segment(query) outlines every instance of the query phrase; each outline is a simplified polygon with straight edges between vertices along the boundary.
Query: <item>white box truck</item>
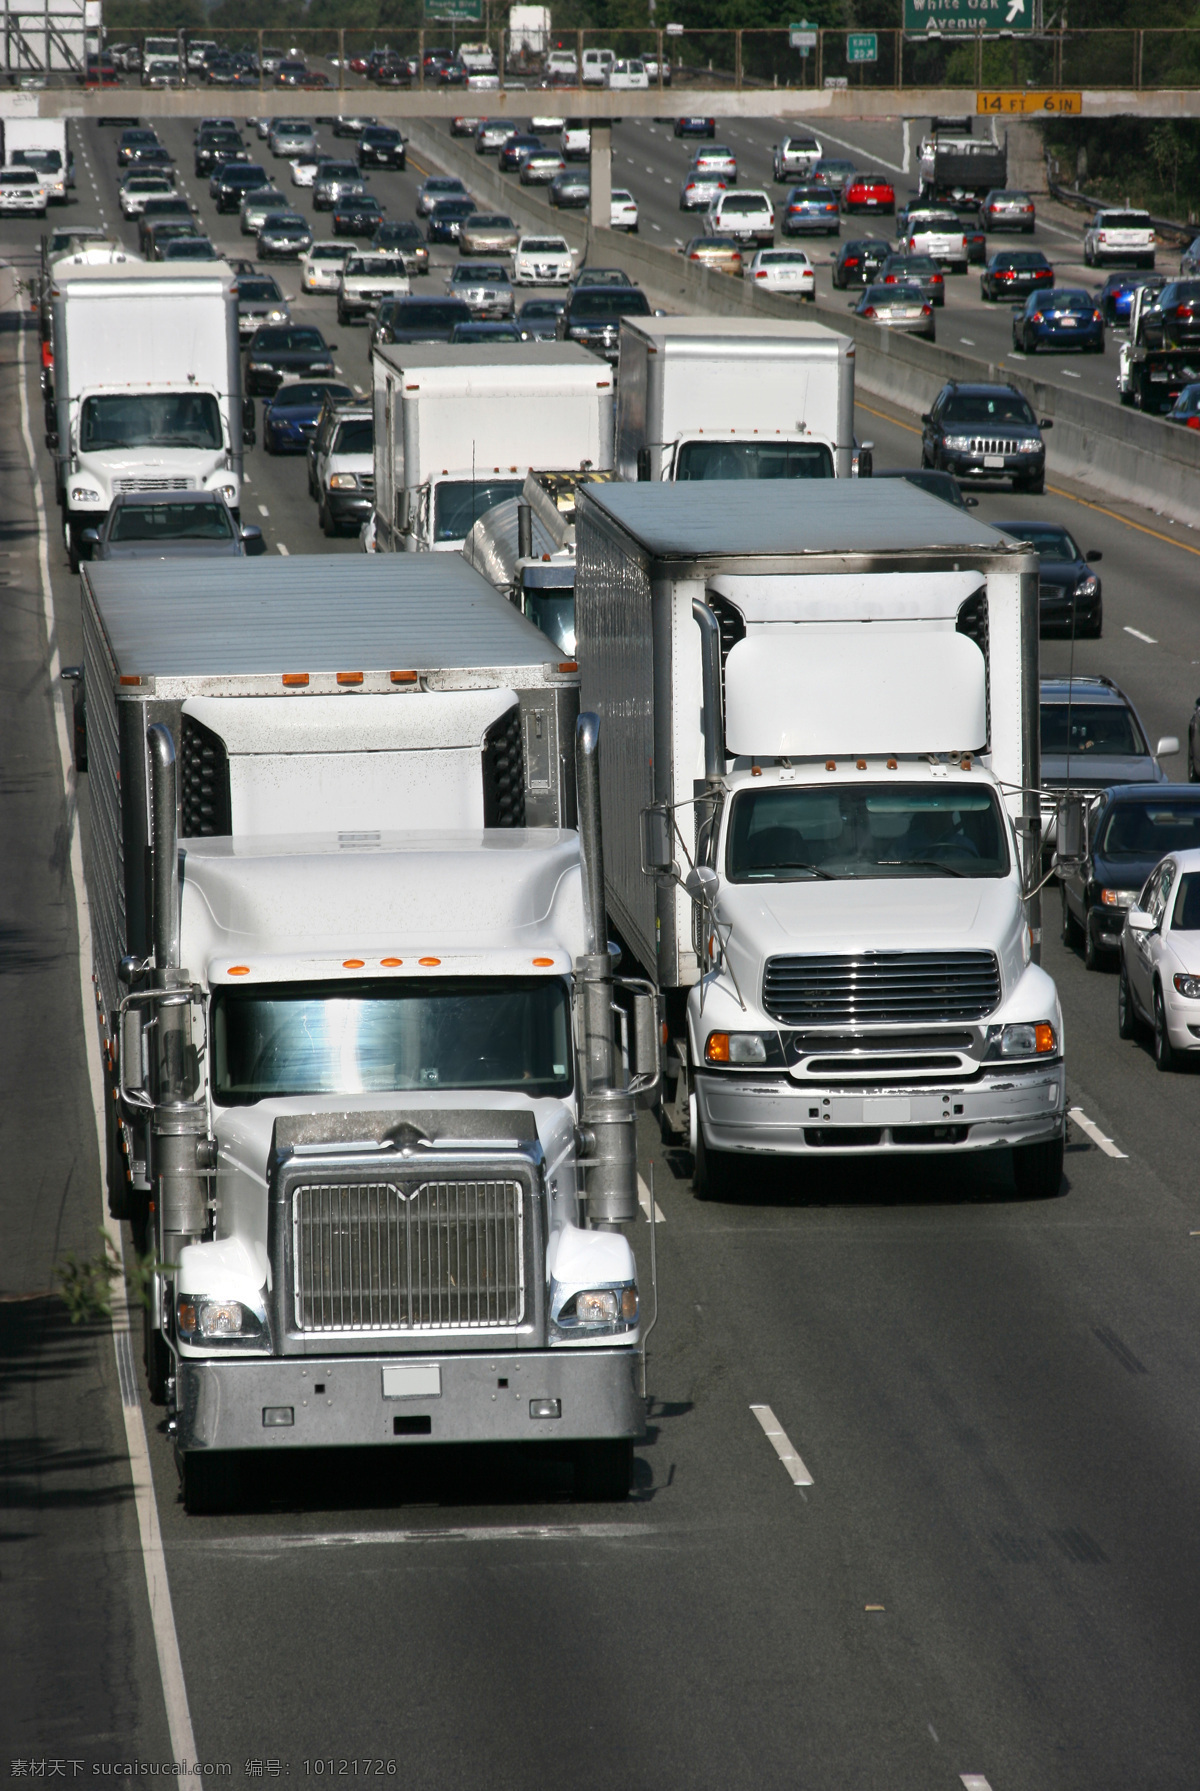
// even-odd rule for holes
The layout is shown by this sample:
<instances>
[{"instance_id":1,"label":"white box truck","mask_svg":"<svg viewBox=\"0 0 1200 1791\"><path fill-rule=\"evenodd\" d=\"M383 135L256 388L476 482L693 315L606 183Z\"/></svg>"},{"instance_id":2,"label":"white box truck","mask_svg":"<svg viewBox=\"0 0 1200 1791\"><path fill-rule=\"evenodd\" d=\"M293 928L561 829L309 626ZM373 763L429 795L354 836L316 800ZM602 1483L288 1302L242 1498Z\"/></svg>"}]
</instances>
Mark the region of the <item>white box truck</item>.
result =
<instances>
[{"instance_id":1,"label":"white box truck","mask_svg":"<svg viewBox=\"0 0 1200 1791\"><path fill-rule=\"evenodd\" d=\"M391 345L377 347L374 354L376 545L378 551L458 551L477 519L495 504L520 494L527 471L537 468L610 469L613 464L613 375L608 365L571 343L531 343L501 346Z\"/></svg>"},{"instance_id":2,"label":"white box truck","mask_svg":"<svg viewBox=\"0 0 1200 1791\"><path fill-rule=\"evenodd\" d=\"M145 1345L151 1396L165 1404L190 1511L235 1498L240 1451L475 1441L547 1441L575 1452L577 1494L624 1498L633 1439L642 1433L637 1269L623 1226L638 1215L633 1099L658 1073L654 992L615 985L604 922L595 717L579 717L576 668L458 557L404 561L344 556L174 565L168 590L155 567L103 562L82 567L89 817L86 864L107 1078L109 1201L155 1263ZM626 1000L620 1049L614 1030L614 998Z\"/></svg>"},{"instance_id":3,"label":"white box truck","mask_svg":"<svg viewBox=\"0 0 1200 1791\"><path fill-rule=\"evenodd\" d=\"M581 488L576 501L576 622L583 701L609 728L603 780L608 908L619 936L664 992L674 1088L667 1117L690 1135L701 1196L732 1185L749 1158L1011 1151L1019 1189L1029 1195L1053 1193L1061 1175L1064 1118L1063 1023L1054 983L1039 966L1038 562L1033 551L901 481L828 486L619 484Z\"/></svg>"},{"instance_id":4,"label":"white box truck","mask_svg":"<svg viewBox=\"0 0 1200 1791\"><path fill-rule=\"evenodd\" d=\"M77 570L81 530L102 524L114 496L127 491L220 490L235 515L239 513L243 454L243 403L234 278L226 263L149 264L132 261L108 266L55 266L50 297L53 330L56 480L65 544L73 570Z\"/></svg>"},{"instance_id":5,"label":"white box truck","mask_svg":"<svg viewBox=\"0 0 1200 1791\"><path fill-rule=\"evenodd\" d=\"M674 480L850 477L854 448L854 342L820 324L782 319L668 316L623 318L620 345L616 466L625 479Z\"/></svg>"},{"instance_id":6,"label":"white box truck","mask_svg":"<svg viewBox=\"0 0 1200 1791\"><path fill-rule=\"evenodd\" d=\"M48 198L54 203L64 204L68 202L70 188L74 186L73 159L69 149L67 120L59 118L14 117L0 119L0 157L5 165L27 165L35 167L42 175Z\"/></svg>"}]
</instances>

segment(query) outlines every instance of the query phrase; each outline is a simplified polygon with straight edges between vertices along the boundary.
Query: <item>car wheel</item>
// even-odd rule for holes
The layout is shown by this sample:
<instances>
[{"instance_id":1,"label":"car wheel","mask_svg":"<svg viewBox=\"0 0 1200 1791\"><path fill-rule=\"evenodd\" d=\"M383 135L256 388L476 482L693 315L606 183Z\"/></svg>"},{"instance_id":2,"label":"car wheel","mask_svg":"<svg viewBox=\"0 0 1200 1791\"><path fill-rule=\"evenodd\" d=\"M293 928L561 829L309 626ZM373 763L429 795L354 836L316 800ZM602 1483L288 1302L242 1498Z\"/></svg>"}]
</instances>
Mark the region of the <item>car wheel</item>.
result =
<instances>
[{"instance_id":1,"label":"car wheel","mask_svg":"<svg viewBox=\"0 0 1200 1791\"><path fill-rule=\"evenodd\" d=\"M1154 990L1154 1011L1153 1020L1154 1038L1153 1045L1155 1066L1160 1072L1171 1073L1179 1067L1179 1057L1170 1041L1166 1026L1165 1011L1161 988L1157 983Z\"/></svg>"},{"instance_id":2,"label":"car wheel","mask_svg":"<svg viewBox=\"0 0 1200 1791\"><path fill-rule=\"evenodd\" d=\"M1091 627L1088 632L1088 638L1093 639L1098 639L1102 638L1103 626L1103 616L1102 607L1098 607Z\"/></svg>"},{"instance_id":3,"label":"car wheel","mask_svg":"<svg viewBox=\"0 0 1200 1791\"><path fill-rule=\"evenodd\" d=\"M1018 1197L1024 1199L1046 1199L1055 1197L1061 1189L1064 1149L1063 1138L1059 1138L1014 1147L1012 1151L1014 1180Z\"/></svg>"},{"instance_id":4,"label":"car wheel","mask_svg":"<svg viewBox=\"0 0 1200 1791\"><path fill-rule=\"evenodd\" d=\"M323 497L318 500L318 522L324 535L328 538L334 538L338 533L338 527L330 513Z\"/></svg>"},{"instance_id":5,"label":"car wheel","mask_svg":"<svg viewBox=\"0 0 1200 1791\"><path fill-rule=\"evenodd\" d=\"M1070 910L1065 887L1060 886L1062 913L1061 936L1063 944L1071 950L1077 950L1083 941L1083 929Z\"/></svg>"},{"instance_id":6,"label":"car wheel","mask_svg":"<svg viewBox=\"0 0 1200 1791\"><path fill-rule=\"evenodd\" d=\"M986 282L981 279L980 286L980 291L981 301L985 303L990 302L990 293Z\"/></svg>"},{"instance_id":7,"label":"car wheel","mask_svg":"<svg viewBox=\"0 0 1200 1791\"><path fill-rule=\"evenodd\" d=\"M1084 932L1084 964L1086 971L1095 972L1101 968L1101 957L1095 934L1095 930L1090 915L1085 919Z\"/></svg>"},{"instance_id":8,"label":"car wheel","mask_svg":"<svg viewBox=\"0 0 1200 1791\"><path fill-rule=\"evenodd\" d=\"M1194 750L1191 738L1189 736L1188 753L1188 782L1193 783L1200 783L1200 774L1195 763Z\"/></svg>"},{"instance_id":9,"label":"car wheel","mask_svg":"<svg viewBox=\"0 0 1200 1791\"><path fill-rule=\"evenodd\" d=\"M1138 1037L1140 1030L1140 1023L1133 1001L1124 954L1122 951L1120 964L1117 997L1117 1016L1119 1037L1124 1040L1133 1040Z\"/></svg>"}]
</instances>

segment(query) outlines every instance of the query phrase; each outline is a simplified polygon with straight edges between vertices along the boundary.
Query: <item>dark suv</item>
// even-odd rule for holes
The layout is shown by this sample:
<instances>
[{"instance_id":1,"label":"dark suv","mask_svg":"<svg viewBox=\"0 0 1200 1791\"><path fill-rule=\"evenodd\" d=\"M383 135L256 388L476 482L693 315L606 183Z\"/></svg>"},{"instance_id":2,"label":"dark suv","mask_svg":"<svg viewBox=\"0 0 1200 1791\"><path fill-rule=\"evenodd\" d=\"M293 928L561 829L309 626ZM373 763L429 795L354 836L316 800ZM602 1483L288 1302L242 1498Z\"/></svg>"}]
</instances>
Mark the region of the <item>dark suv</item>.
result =
<instances>
[{"instance_id":1,"label":"dark suv","mask_svg":"<svg viewBox=\"0 0 1200 1791\"><path fill-rule=\"evenodd\" d=\"M619 358L620 324L622 316L649 316L652 309L640 288L629 286L584 286L573 288L558 324L558 338L573 341L614 363Z\"/></svg>"},{"instance_id":2,"label":"dark suv","mask_svg":"<svg viewBox=\"0 0 1200 1791\"><path fill-rule=\"evenodd\" d=\"M399 130L392 127L380 125L364 126L359 138L357 158L359 167L389 167L404 172L406 165L406 147Z\"/></svg>"},{"instance_id":3,"label":"dark suv","mask_svg":"<svg viewBox=\"0 0 1200 1791\"><path fill-rule=\"evenodd\" d=\"M1124 784L1104 791L1090 812L1086 858L1079 867L1060 873L1063 941L1069 946L1082 946L1087 969L1098 969L1102 954L1117 955L1126 913L1134 903L1152 870L1167 853L1200 848L1200 792L1193 785L1159 784Z\"/></svg>"},{"instance_id":4,"label":"dark suv","mask_svg":"<svg viewBox=\"0 0 1200 1791\"><path fill-rule=\"evenodd\" d=\"M1011 480L1012 490L1039 494L1044 490L1045 446L1041 432L1052 426L1050 418L1038 420L1025 397L1010 385L966 384L951 381L943 388L930 412L923 415L922 465L950 472L957 478Z\"/></svg>"}]
</instances>

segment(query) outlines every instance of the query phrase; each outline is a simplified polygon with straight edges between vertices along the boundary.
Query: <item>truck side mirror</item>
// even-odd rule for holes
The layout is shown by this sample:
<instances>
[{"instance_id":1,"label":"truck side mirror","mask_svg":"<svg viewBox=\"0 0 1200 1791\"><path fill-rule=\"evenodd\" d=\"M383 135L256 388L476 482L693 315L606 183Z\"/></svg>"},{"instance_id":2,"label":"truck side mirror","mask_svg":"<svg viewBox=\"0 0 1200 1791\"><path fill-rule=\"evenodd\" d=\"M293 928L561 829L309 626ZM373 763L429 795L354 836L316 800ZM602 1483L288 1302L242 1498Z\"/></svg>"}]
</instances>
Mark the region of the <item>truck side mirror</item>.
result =
<instances>
[{"instance_id":1,"label":"truck side mirror","mask_svg":"<svg viewBox=\"0 0 1200 1791\"><path fill-rule=\"evenodd\" d=\"M636 462L637 478L638 482L649 482L652 476L651 463L651 451L649 447L643 446L637 450Z\"/></svg>"},{"instance_id":2,"label":"truck side mirror","mask_svg":"<svg viewBox=\"0 0 1200 1791\"><path fill-rule=\"evenodd\" d=\"M716 900L720 887L720 876L711 866L697 865L688 874L684 881L684 890L694 902L709 904Z\"/></svg>"},{"instance_id":3,"label":"truck side mirror","mask_svg":"<svg viewBox=\"0 0 1200 1791\"><path fill-rule=\"evenodd\" d=\"M1043 417L1038 420L1038 428L1044 431L1053 427L1053 419Z\"/></svg>"},{"instance_id":4,"label":"truck side mirror","mask_svg":"<svg viewBox=\"0 0 1200 1791\"><path fill-rule=\"evenodd\" d=\"M1069 794L1060 797L1057 804L1055 868L1077 869L1085 862L1088 850L1088 824L1091 806L1083 795Z\"/></svg>"},{"instance_id":5,"label":"truck side mirror","mask_svg":"<svg viewBox=\"0 0 1200 1791\"><path fill-rule=\"evenodd\" d=\"M646 1093L658 1083L660 1072L660 1033L659 1006L656 994L651 990L639 990L633 993L630 1035L631 1057L630 1072L637 1080L639 1093Z\"/></svg>"},{"instance_id":6,"label":"truck side mirror","mask_svg":"<svg viewBox=\"0 0 1200 1791\"><path fill-rule=\"evenodd\" d=\"M647 875L671 875L675 870L673 817L669 807L663 804L649 806L641 812L642 852L642 870Z\"/></svg>"}]
</instances>

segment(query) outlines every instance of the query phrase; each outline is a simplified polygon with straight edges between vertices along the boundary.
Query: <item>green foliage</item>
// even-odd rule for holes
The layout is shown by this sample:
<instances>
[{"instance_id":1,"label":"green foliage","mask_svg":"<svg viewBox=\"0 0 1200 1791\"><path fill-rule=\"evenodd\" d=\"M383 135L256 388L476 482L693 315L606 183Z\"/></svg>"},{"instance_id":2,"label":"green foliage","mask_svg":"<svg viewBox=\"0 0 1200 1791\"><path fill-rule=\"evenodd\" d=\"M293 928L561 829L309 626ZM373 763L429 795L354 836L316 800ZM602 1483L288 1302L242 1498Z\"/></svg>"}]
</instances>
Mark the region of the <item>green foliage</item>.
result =
<instances>
[{"instance_id":1,"label":"green foliage","mask_svg":"<svg viewBox=\"0 0 1200 1791\"><path fill-rule=\"evenodd\" d=\"M1200 120L1156 121L1126 117L1097 120L1060 120L1045 127L1047 147L1058 162L1062 181L1106 201L1129 202L1145 207L1154 214L1184 222L1196 211L1200 188Z\"/></svg>"},{"instance_id":2,"label":"green foliage","mask_svg":"<svg viewBox=\"0 0 1200 1791\"><path fill-rule=\"evenodd\" d=\"M112 1282L121 1276L121 1262L106 1232L100 1228L101 1246L95 1255L81 1259L73 1252L68 1252L61 1264L55 1266L54 1277L58 1284L72 1324L90 1323L111 1318L112 1310Z\"/></svg>"}]
</instances>

